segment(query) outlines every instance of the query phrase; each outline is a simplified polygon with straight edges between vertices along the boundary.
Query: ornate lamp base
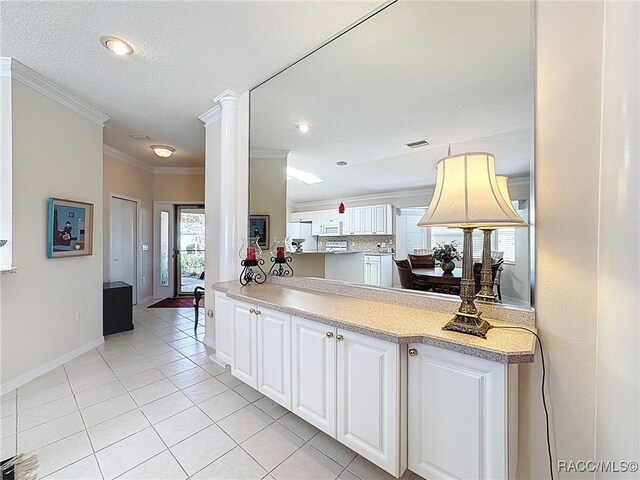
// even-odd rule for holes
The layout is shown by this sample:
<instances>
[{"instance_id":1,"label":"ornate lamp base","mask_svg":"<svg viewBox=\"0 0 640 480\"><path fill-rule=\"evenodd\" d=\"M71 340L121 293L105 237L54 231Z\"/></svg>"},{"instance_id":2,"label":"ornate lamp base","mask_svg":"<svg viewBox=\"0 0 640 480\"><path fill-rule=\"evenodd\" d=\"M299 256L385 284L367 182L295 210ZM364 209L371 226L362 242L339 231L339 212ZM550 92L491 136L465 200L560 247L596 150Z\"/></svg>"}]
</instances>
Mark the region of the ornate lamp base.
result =
<instances>
[{"instance_id":1,"label":"ornate lamp base","mask_svg":"<svg viewBox=\"0 0 640 480\"><path fill-rule=\"evenodd\" d=\"M498 300L494 293L488 293L486 294L481 291L477 294L476 295L476 300L486 303L498 303Z\"/></svg>"},{"instance_id":2,"label":"ornate lamp base","mask_svg":"<svg viewBox=\"0 0 640 480\"><path fill-rule=\"evenodd\" d=\"M461 312L457 312L454 318L447 323L446 325L441 328L444 330L455 331L467 334L470 334L485 338L488 330L492 328L490 323L480 317L480 312L474 315L465 314Z\"/></svg>"},{"instance_id":3,"label":"ornate lamp base","mask_svg":"<svg viewBox=\"0 0 640 480\"><path fill-rule=\"evenodd\" d=\"M266 274L261 266L265 263L263 259L253 260L246 259L241 261L241 265L244 267L240 275L239 281L243 286L249 284L247 283L254 282L260 284L264 283L266 280ZM258 271L254 271L253 267L256 267Z\"/></svg>"}]
</instances>

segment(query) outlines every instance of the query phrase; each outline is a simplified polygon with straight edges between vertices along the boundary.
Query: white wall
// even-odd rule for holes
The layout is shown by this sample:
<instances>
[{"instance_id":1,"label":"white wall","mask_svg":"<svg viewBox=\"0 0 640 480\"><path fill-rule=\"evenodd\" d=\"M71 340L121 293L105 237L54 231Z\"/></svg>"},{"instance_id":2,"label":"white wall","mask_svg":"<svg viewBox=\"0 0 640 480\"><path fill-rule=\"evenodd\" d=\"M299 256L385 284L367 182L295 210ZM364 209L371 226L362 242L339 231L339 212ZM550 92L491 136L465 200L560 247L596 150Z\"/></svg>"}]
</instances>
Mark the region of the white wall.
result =
<instances>
[{"instance_id":1,"label":"white wall","mask_svg":"<svg viewBox=\"0 0 640 480\"><path fill-rule=\"evenodd\" d=\"M598 307L596 433L595 457L600 460L613 460L640 461L640 348L640 194L640 4L636 2L608 2L605 11L605 27L602 98L601 166L598 271ZM599 478L637 478L637 471L624 474L599 475Z\"/></svg>"},{"instance_id":2,"label":"white wall","mask_svg":"<svg viewBox=\"0 0 640 480\"><path fill-rule=\"evenodd\" d=\"M18 273L1 276L2 288L1 296L2 324L0 328L1 346L1 381L3 385L82 346L102 339L103 219L102 127L94 123L13 78L13 264L18 267ZM46 259L47 199L51 196L94 203L93 256Z\"/></svg>"},{"instance_id":3,"label":"white wall","mask_svg":"<svg viewBox=\"0 0 640 480\"><path fill-rule=\"evenodd\" d=\"M552 421L552 439L556 460L592 460L594 455L594 431L596 376L596 329L598 206L599 145L603 4L599 2L538 2L536 96L536 274L536 325L545 343L545 352L548 365L549 399ZM535 364L520 366L519 453L518 478L527 479L549 478L544 416L540 396L541 369L539 354ZM560 473L555 478L586 478L584 473Z\"/></svg>"}]
</instances>

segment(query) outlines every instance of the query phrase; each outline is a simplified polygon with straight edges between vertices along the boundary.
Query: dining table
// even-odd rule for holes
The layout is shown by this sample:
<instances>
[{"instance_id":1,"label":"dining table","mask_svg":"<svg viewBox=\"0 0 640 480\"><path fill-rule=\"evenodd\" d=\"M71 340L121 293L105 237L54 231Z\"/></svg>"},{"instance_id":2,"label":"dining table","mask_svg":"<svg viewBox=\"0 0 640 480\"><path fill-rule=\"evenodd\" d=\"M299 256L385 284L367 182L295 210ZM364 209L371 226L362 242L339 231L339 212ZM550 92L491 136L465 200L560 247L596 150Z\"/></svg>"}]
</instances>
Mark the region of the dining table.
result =
<instances>
[{"instance_id":1,"label":"dining table","mask_svg":"<svg viewBox=\"0 0 640 480\"><path fill-rule=\"evenodd\" d=\"M424 288L440 288L446 291L460 287L462 276L462 268L456 268L451 272L444 273L441 267L433 267L429 268L413 268L412 273L417 284Z\"/></svg>"}]
</instances>

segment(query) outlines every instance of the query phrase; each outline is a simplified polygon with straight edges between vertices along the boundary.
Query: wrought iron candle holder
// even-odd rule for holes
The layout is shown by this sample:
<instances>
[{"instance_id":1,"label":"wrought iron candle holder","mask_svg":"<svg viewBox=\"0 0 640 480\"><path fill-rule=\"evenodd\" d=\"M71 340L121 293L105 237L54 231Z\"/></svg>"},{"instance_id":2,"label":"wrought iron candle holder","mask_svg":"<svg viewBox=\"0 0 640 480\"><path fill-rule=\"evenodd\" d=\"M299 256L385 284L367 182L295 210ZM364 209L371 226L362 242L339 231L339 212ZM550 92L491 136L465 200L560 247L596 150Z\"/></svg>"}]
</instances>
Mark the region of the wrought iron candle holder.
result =
<instances>
[{"instance_id":1,"label":"wrought iron candle holder","mask_svg":"<svg viewBox=\"0 0 640 480\"><path fill-rule=\"evenodd\" d=\"M246 285L252 282L260 284L264 283L266 280L266 274L260 265L264 265L265 261L262 259L245 259L241 261L241 265L244 267L240 275L239 281L242 285Z\"/></svg>"},{"instance_id":2,"label":"wrought iron candle holder","mask_svg":"<svg viewBox=\"0 0 640 480\"><path fill-rule=\"evenodd\" d=\"M291 256L286 255L287 249L287 238L283 237L274 237L271 250L271 259L272 265L269 271L269 275L278 276L293 276L294 272L292 267L288 264L293 260Z\"/></svg>"},{"instance_id":3,"label":"wrought iron candle holder","mask_svg":"<svg viewBox=\"0 0 640 480\"><path fill-rule=\"evenodd\" d=\"M262 251L258 243L258 238L248 238L243 240L243 244L239 251L239 255L243 269L240 275L239 280L243 286L253 282L260 284L264 283L266 280L266 274L262 267L265 262L262 258Z\"/></svg>"}]
</instances>

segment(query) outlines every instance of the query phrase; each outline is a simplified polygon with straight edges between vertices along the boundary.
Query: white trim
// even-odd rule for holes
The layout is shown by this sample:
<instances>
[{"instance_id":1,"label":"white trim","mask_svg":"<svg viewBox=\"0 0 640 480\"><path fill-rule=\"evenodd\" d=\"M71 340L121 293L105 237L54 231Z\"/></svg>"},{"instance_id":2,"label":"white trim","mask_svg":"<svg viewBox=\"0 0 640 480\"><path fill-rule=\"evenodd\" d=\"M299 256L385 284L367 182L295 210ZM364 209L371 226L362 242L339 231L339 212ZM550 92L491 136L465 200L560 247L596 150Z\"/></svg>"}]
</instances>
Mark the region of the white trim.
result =
<instances>
[{"instance_id":1,"label":"white trim","mask_svg":"<svg viewBox=\"0 0 640 480\"><path fill-rule=\"evenodd\" d=\"M105 144L103 144L103 153L130 165L148 172L153 173L154 171L154 167L143 161L137 158L123 152L115 148Z\"/></svg>"},{"instance_id":2,"label":"white trim","mask_svg":"<svg viewBox=\"0 0 640 480\"><path fill-rule=\"evenodd\" d=\"M531 178L530 174L526 174L524 175L509 177L508 180L508 184L511 185L529 185L531 182Z\"/></svg>"},{"instance_id":3,"label":"white trim","mask_svg":"<svg viewBox=\"0 0 640 480\"><path fill-rule=\"evenodd\" d=\"M204 167L156 167L152 170L154 174L189 174L193 175L197 174L200 175L204 175L205 172Z\"/></svg>"},{"instance_id":4,"label":"white trim","mask_svg":"<svg viewBox=\"0 0 640 480\"><path fill-rule=\"evenodd\" d=\"M19 81L86 118L98 125L103 127L105 123L110 117L73 95L43 76L14 59L10 57L1 57L0 74L3 76L9 76Z\"/></svg>"},{"instance_id":5,"label":"white trim","mask_svg":"<svg viewBox=\"0 0 640 480\"><path fill-rule=\"evenodd\" d=\"M204 124L205 129L206 128L215 123L221 120L221 105L216 105L198 117Z\"/></svg>"},{"instance_id":6,"label":"white trim","mask_svg":"<svg viewBox=\"0 0 640 480\"><path fill-rule=\"evenodd\" d=\"M338 203L342 201L346 203L361 201L373 201L397 198L404 198L416 196L425 196L425 206L433 192L433 187L429 188L424 188L409 190L383 192L374 194L340 198L330 199L320 201L308 202L293 203L297 208L318 207L324 206L330 204Z\"/></svg>"},{"instance_id":7,"label":"white trim","mask_svg":"<svg viewBox=\"0 0 640 480\"><path fill-rule=\"evenodd\" d=\"M213 103L216 104L220 104L225 100L237 100L240 96L239 94L229 89L227 89L224 91L216 97L214 98Z\"/></svg>"},{"instance_id":8,"label":"white trim","mask_svg":"<svg viewBox=\"0 0 640 480\"><path fill-rule=\"evenodd\" d=\"M136 224L135 228L136 232L136 238L134 243L135 249L134 253L135 257L135 264L136 270L135 274L136 282L136 305L141 303L138 296L142 284L142 278L144 275L143 268L142 255L140 254L142 242L141 243L142 233L142 200L138 198L111 192L109 196L109 217L108 221L109 229L109 249L107 258L111 259L111 252L113 251L112 244L111 206L114 198L115 198L136 203ZM111 260L108 261L108 270L109 278L111 281Z\"/></svg>"},{"instance_id":9,"label":"white trim","mask_svg":"<svg viewBox=\"0 0 640 480\"><path fill-rule=\"evenodd\" d=\"M290 150L278 149L250 149L250 158L277 159L288 159L289 153L290 155Z\"/></svg>"},{"instance_id":10,"label":"white trim","mask_svg":"<svg viewBox=\"0 0 640 480\"><path fill-rule=\"evenodd\" d=\"M139 299L138 304L138 306L140 306L154 299L154 298L153 294L146 297Z\"/></svg>"},{"instance_id":11,"label":"white trim","mask_svg":"<svg viewBox=\"0 0 640 480\"><path fill-rule=\"evenodd\" d=\"M12 390L17 388L54 369L66 363L96 347L104 343L104 337L99 337L99 338L77 348L55 359L25 373L5 383L0 386L0 395L4 395Z\"/></svg>"}]
</instances>

